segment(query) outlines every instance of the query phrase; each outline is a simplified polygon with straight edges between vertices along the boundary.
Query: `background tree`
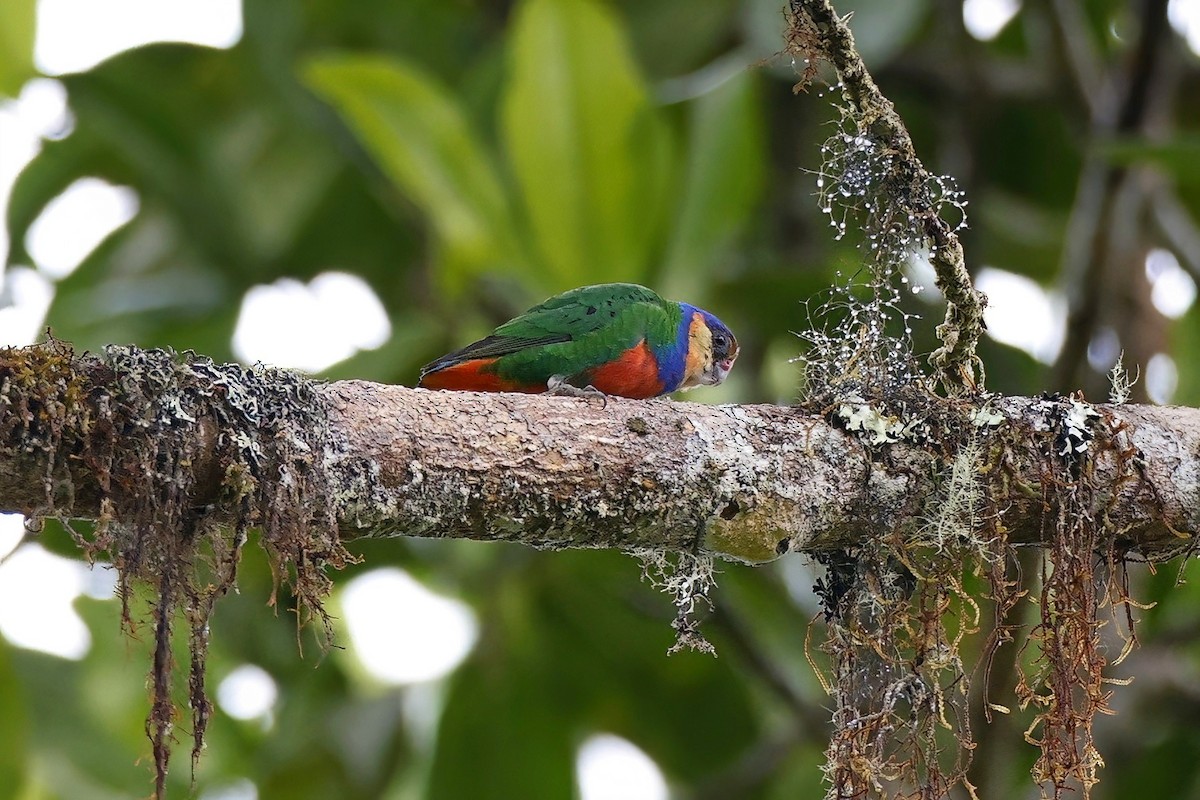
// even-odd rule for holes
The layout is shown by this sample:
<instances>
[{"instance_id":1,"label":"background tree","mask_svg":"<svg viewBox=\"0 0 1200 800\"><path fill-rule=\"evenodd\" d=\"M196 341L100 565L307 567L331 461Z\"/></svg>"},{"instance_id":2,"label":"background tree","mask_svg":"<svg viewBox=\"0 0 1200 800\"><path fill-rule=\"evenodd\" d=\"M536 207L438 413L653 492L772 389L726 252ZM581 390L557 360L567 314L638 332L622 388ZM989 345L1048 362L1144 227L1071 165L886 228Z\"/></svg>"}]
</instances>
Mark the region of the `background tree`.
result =
<instances>
[{"instance_id":1,"label":"background tree","mask_svg":"<svg viewBox=\"0 0 1200 800\"><path fill-rule=\"evenodd\" d=\"M787 401L797 391L795 330L807 324L806 306L859 260L851 245L834 240L812 194L831 111L820 98L793 99L794 70L781 58L783 17L777 4L527 0L507 9L488 3L316 3L285 7L247 1L244 37L229 51L155 44L63 78L75 122L71 134L47 144L18 180L8 209L9 264L29 264L25 234L49 201L79 177L96 176L137 190L141 210L57 284L46 324L81 349L117 342L193 349L227 360L243 295L283 276L306 281L335 268L362 276L381 298L394 332L388 343L331 367L325 375L411 383L418 365L554 291L603 280L637 280L715 310L738 332L745 351L729 387L696 400ZM297 659L293 619L263 614L272 579L264 561L248 549L237 594L218 607L212 657L214 683L239 664L256 664L273 676L281 694L269 725L216 716L197 778L202 794L248 777L262 797L562 797L572 793L574 748L591 732L608 731L632 740L655 760L681 794L750 797L813 796L820 779L827 701L804 656L805 625L817 611L809 573L791 560L761 571L726 565L707 631L722 658L687 654L665 659L671 610L626 557L601 553L542 554L504 545L396 541L360 545L364 560L338 580L392 563L473 605L481 635L467 662L437 687L382 688L343 653ZM1167 3L1029 3L988 43L968 35L958 3L859 3L852 23L865 59L900 110L930 167L956 176L973 203L965 244L971 266L993 265L1063 291L1071 324L1052 370L1020 350L985 341L990 389L1015 394L1083 386L1098 400L1118 349L1148 372L1136 389L1167 399L1169 364L1191 364L1196 311L1168 320L1152 299L1174 263L1198 273L1194 167L1195 57L1167 24ZM81 662L67 662L0 643L1 717L0 788L22 786L35 797L98 797L146 792L143 659L118 637L116 603L79 600L94 646ZM1123 668L1140 679L1121 693L1121 714L1097 730L1110 766L1096 796L1196 793L1190 590L1171 569L1138 574L1134 596L1159 605L1143 613L1145 647ZM1036 751L1019 748L1020 717L982 728L976 780L993 796L1020 796ZM904 301L931 321L918 327L918 347L929 350L938 309L916 295ZM67 533L49 526L39 541L78 557ZM1196 405L1195 378L1182 368L1174 401ZM186 769L174 770L175 792L186 792Z\"/></svg>"}]
</instances>

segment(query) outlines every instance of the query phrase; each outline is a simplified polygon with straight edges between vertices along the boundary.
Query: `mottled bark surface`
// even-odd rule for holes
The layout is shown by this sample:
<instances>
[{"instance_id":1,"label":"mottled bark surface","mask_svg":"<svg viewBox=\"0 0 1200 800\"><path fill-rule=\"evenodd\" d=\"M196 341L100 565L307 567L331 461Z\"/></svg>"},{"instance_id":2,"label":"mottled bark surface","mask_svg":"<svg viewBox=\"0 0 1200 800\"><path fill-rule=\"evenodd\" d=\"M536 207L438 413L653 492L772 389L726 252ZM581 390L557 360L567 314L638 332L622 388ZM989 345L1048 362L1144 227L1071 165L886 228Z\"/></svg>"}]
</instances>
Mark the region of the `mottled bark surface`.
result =
<instances>
[{"instance_id":1,"label":"mottled bark surface","mask_svg":"<svg viewBox=\"0 0 1200 800\"><path fill-rule=\"evenodd\" d=\"M807 551L850 546L882 532L919 528L939 491L948 463L926 445L895 443L873 445L811 413L779 406L710 406L683 402L610 400L608 404L572 398L435 392L345 381L321 388L331 407L330 427L349 436L347 451L379 465L372 498L353 497L342 520L372 533L512 539L530 544L593 547L698 547L748 561L765 561L790 550ZM1150 554L1177 548L1183 535L1200 527L1200 411L1143 406L1098 406L1093 480L1098 489L1098 507L1120 539ZM1067 482L1050 410L1059 406L1039 399L1009 398L995 403L1007 420L979 431L991 471L981 476L1000 508L1012 542L1042 543L1043 512L1053 507L1057 484Z\"/></svg>"},{"instance_id":2,"label":"mottled bark surface","mask_svg":"<svg viewBox=\"0 0 1200 800\"><path fill-rule=\"evenodd\" d=\"M874 468L867 451L848 436L803 411L775 406L713 406L671 401L594 400L538 396L432 392L357 382L326 385L322 393L331 400L331 426L351 436L348 451L378 463L377 496L346 520L373 530L420 535L515 539L531 544L591 547L707 547L749 560L769 560L796 544L806 547L829 545L875 527L914 500L912 476Z\"/></svg>"},{"instance_id":3,"label":"mottled bark surface","mask_svg":"<svg viewBox=\"0 0 1200 800\"><path fill-rule=\"evenodd\" d=\"M1051 568L1038 600L1042 621L1030 635L1046 647L1048 666L1024 685L1023 704L1038 691L1044 740L1037 780L1094 782L1090 719L1107 709L1102 659L1097 651L1097 585L1117 609L1124 601L1111 569L1131 551L1161 560L1188 548L1200 523L1200 410L1140 406L1092 406L1070 398L937 398L910 386L872 402L852 393L822 409L427 391L355 381L319 384L287 372L216 364L202 357L122 347L80 357L58 342L19 350L0 350L0 510L97 520L93 533L77 536L81 548L116 565L127 621L133 583L154 591L155 651L147 732L154 751L157 797L163 796L174 727L172 628L187 624L193 764L199 757L212 708L204 685L213 604L235 586L242 545L253 525L275 575L286 581L300 618L331 622L323 609L332 571L354 559L344 545L352 538L397 535L507 540L539 547L622 548L684 576L663 584L676 596L678 645L708 649L691 612L709 587L713 556L761 564L792 550L816 555L828 569L818 592L830 618L828 651L835 662L838 729L829 751L837 786L857 790L882 774L916 782L912 768L943 748L940 707L964 701L968 678L957 657L958 637L978 623L960 579L967 559L986 571L997 607L1009 609L1024 592L1004 574L1009 544L1046 544ZM898 727L926 730L919 751L896 751L888 737ZM905 712L893 700L919 684L927 700ZM965 725L954 732L962 754L973 748ZM1108 584L1096 583L1098 558L1110 565ZM967 760L937 781L962 781Z\"/></svg>"}]
</instances>

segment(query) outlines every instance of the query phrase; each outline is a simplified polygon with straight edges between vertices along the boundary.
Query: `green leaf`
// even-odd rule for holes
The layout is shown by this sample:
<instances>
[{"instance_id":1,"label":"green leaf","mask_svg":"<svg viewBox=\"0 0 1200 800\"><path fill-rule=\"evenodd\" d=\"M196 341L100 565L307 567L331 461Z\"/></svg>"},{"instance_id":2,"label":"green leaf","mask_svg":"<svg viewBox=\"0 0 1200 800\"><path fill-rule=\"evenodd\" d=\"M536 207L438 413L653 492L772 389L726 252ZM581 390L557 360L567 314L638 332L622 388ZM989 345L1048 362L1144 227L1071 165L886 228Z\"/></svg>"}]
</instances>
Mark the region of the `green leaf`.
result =
<instances>
[{"instance_id":1,"label":"green leaf","mask_svg":"<svg viewBox=\"0 0 1200 800\"><path fill-rule=\"evenodd\" d=\"M668 297L687 297L706 284L712 269L724 256L723 250L744 225L763 188L765 173L765 148L762 110L755 77L748 70L693 103L691 137L681 209L676 222L660 286Z\"/></svg>"},{"instance_id":2,"label":"green leaf","mask_svg":"<svg viewBox=\"0 0 1200 800\"><path fill-rule=\"evenodd\" d=\"M100 154L101 147L90 131L77 131L65 139L43 142L41 153L25 166L14 182L7 206L6 222L10 243L7 266L32 263L31 257L25 248L25 237L30 227L48 203L75 181L84 176L102 174L98 168L103 160Z\"/></svg>"},{"instance_id":3,"label":"green leaf","mask_svg":"<svg viewBox=\"0 0 1200 800\"><path fill-rule=\"evenodd\" d=\"M1165 141L1156 142L1135 138L1118 139L1099 145L1099 152L1113 163L1127 165L1149 162L1161 167L1176 181L1183 184L1200 184L1200 136L1193 134L1178 134Z\"/></svg>"},{"instance_id":4,"label":"green leaf","mask_svg":"<svg viewBox=\"0 0 1200 800\"><path fill-rule=\"evenodd\" d=\"M623 553L559 553L565 557L538 568L544 585L539 591L537 610L529 616L538 622L535 655L559 668L560 673L545 682L544 691L553 692L562 714L576 704L575 729L586 732L608 732L624 737L645 750L673 781L702 783L705 777L730 766L761 733L754 715L748 683L719 639L713 639L721 658L690 652L668 657L666 651L673 641L671 598L649 585L631 582L639 573L639 564ZM704 697L704 715L694 714L697 697ZM720 631L705 624L705 635L718 636Z\"/></svg>"},{"instance_id":5,"label":"green leaf","mask_svg":"<svg viewBox=\"0 0 1200 800\"><path fill-rule=\"evenodd\" d=\"M927 0L908 0L902 3L891 0L839 0L837 7L839 14L849 15L856 47L866 63L874 70L880 67L900 52L918 30L929 10Z\"/></svg>"},{"instance_id":6,"label":"green leaf","mask_svg":"<svg viewBox=\"0 0 1200 800\"><path fill-rule=\"evenodd\" d=\"M388 177L428 214L437 231L451 272L466 273L501 262L517 260L506 197L488 153L482 147L452 92L414 66L397 59L371 56L330 55L311 60L304 69L304 78L311 89L336 108L340 115Z\"/></svg>"},{"instance_id":7,"label":"green leaf","mask_svg":"<svg viewBox=\"0 0 1200 800\"><path fill-rule=\"evenodd\" d=\"M250 43L228 51L173 44L150 45L120 54L85 72L63 76L77 124L69 136L48 142L18 177L8 205L9 263L30 263L25 247L26 231L52 199L81 177L96 177L137 191L140 213L92 252L72 274L60 281L46 324L82 349L94 349L112 341L195 349L220 359L231 359L230 339L241 296L249 287L287 275L302 279L333 268L353 272L369 280L388 307L411 304L406 276L417 268L424 242L412 211L397 204L384 175L362 168L362 153L331 145L329 119L313 111L317 104L298 83L281 92L278 78L267 74ZM291 61L279 74L291 81Z\"/></svg>"},{"instance_id":8,"label":"green leaf","mask_svg":"<svg viewBox=\"0 0 1200 800\"><path fill-rule=\"evenodd\" d=\"M28 725L22 694L22 685L18 680L10 662L7 642L0 641L0 709L4 709L0 716L0 797L18 797L18 791L25 781L25 767L28 761L27 752Z\"/></svg>"},{"instance_id":9,"label":"green leaf","mask_svg":"<svg viewBox=\"0 0 1200 800\"><path fill-rule=\"evenodd\" d=\"M173 255L175 260L201 255L240 274L252 269L254 251L245 240L238 216L206 156L215 129L210 121L218 107L226 113L238 103L215 86L204 86L181 97L177 86L200 73L216 84L229 83L246 92L248 79L237 85L229 67L212 51L180 45L155 45L123 53L88 71L63 77L77 122L75 132L61 140L49 142L16 181L9 212L10 232L15 244L49 201L79 177L92 176L133 187L140 195L143 212L160 203L170 212L172 226L195 247ZM159 229L155 236L165 246L176 244Z\"/></svg>"},{"instance_id":10,"label":"green leaf","mask_svg":"<svg viewBox=\"0 0 1200 800\"><path fill-rule=\"evenodd\" d=\"M451 680L440 727L428 797L569 797L576 746L589 734L607 732L629 739L655 760L676 786L702 785L706 777L729 767L763 733L754 716L753 695L744 676L718 643L721 659L691 652L668 658L665 652L673 640L671 599L637 580L639 565L624 554L579 551L536 555L506 569L493 563L486 592L472 599L480 613L481 637L476 651ZM697 713L697 698L703 698L703 713Z\"/></svg>"},{"instance_id":11,"label":"green leaf","mask_svg":"<svg viewBox=\"0 0 1200 800\"><path fill-rule=\"evenodd\" d=\"M638 61L652 82L679 77L705 67L716 53L725 52L731 30L743 27L748 13L747 4L737 0L708 0L700 4L692 0L658 0L647 2L632 1L612 4L621 7ZM777 24L779 8L772 10Z\"/></svg>"},{"instance_id":12,"label":"green leaf","mask_svg":"<svg viewBox=\"0 0 1200 800\"><path fill-rule=\"evenodd\" d=\"M626 34L607 7L587 0L528 0L519 10L509 41L510 76L502 99L501 124L504 144L549 282L555 290L586 283L640 278L648 264L660 225L671 165L670 138L664 122L651 104L646 87L633 62Z\"/></svg>"},{"instance_id":13,"label":"green leaf","mask_svg":"<svg viewBox=\"0 0 1200 800\"><path fill-rule=\"evenodd\" d=\"M438 739L426 796L432 800L457 800L461 798L521 798L531 800L571 797L573 792L573 731L565 714L545 697L544 685L548 676L536 674L550 666L549 662L528 662L518 666L477 658L462 667L456 674L438 727Z\"/></svg>"},{"instance_id":14,"label":"green leaf","mask_svg":"<svg viewBox=\"0 0 1200 800\"><path fill-rule=\"evenodd\" d=\"M0 5L0 96L16 97L27 79L37 74L33 64L33 55L36 25L36 0L5 0Z\"/></svg>"}]
</instances>

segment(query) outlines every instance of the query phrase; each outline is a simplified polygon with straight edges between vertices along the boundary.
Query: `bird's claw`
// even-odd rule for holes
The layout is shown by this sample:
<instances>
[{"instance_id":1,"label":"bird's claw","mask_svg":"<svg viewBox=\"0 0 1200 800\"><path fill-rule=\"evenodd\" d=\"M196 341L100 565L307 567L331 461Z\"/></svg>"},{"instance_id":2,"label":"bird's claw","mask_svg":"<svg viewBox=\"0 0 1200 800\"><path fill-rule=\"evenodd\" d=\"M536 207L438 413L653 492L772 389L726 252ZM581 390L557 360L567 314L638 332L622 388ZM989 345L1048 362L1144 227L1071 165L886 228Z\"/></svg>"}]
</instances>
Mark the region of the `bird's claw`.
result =
<instances>
[{"instance_id":1,"label":"bird's claw","mask_svg":"<svg viewBox=\"0 0 1200 800\"><path fill-rule=\"evenodd\" d=\"M551 395L588 398L599 398L602 402L602 410L607 408L608 395L590 384L581 388L569 383L562 376L551 376L547 381L547 389L546 393Z\"/></svg>"}]
</instances>

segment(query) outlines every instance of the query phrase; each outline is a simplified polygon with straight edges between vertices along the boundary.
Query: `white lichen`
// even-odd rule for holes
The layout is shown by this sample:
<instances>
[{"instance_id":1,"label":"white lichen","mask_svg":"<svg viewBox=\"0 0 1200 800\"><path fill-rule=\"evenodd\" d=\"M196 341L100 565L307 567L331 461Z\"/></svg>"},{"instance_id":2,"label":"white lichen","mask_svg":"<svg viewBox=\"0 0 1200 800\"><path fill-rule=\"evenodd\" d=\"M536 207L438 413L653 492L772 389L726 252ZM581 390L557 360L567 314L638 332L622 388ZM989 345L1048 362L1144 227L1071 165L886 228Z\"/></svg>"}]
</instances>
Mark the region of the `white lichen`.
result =
<instances>
[{"instance_id":1,"label":"white lichen","mask_svg":"<svg viewBox=\"0 0 1200 800\"><path fill-rule=\"evenodd\" d=\"M1087 450L1094 436L1092 429L1092 422L1101 416L1090 404L1076 399L1072 399L1063 417L1063 434L1061 438L1059 454L1064 456L1083 453Z\"/></svg>"},{"instance_id":2,"label":"white lichen","mask_svg":"<svg viewBox=\"0 0 1200 800\"><path fill-rule=\"evenodd\" d=\"M1006 421L1006 417L996 409L985 406L972 412L970 416L970 420L973 425L978 428L989 427L997 427L1001 425Z\"/></svg>"},{"instance_id":3,"label":"white lichen","mask_svg":"<svg viewBox=\"0 0 1200 800\"><path fill-rule=\"evenodd\" d=\"M1123 404L1128 402L1132 393L1132 388L1138 381L1140 377L1140 370L1131 378L1123 363L1124 354L1122 350L1108 374L1110 382L1110 402L1114 404Z\"/></svg>"},{"instance_id":4,"label":"white lichen","mask_svg":"<svg viewBox=\"0 0 1200 800\"><path fill-rule=\"evenodd\" d=\"M645 548L628 551L641 562L642 579L671 596L676 609L676 617L672 625L676 631L676 642L667 652L673 654L685 648L715 655L715 650L699 631L699 622L695 616L699 608L712 608L709 592L716 584L713 556L684 552Z\"/></svg>"},{"instance_id":5,"label":"white lichen","mask_svg":"<svg viewBox=\"0 0 1200 800\"><path fill-rule=\"evenodd\" d=\"M919 543L928 544L943 553L947 548L966 546L980 557L987 558L988 552L979 539L979 511L983 504L984 492L979 472L983 456L982 442L973 436L957 452L943 481L941 489L927 504L926 521L917 537Z\"/></svg>"},{"instance_id":6,"label":"white lichen","mask_svg":"<svg viewBox=\"0 0 1200 800\"><path fill-rule=\"evenodd\" d=\"M836 414L844 421L847 430L866 434L868 443L875 445L899 441L905 425L899 418L882 412L857 395L852 395L838 407Z\"/></svg>"}]
</instances>

